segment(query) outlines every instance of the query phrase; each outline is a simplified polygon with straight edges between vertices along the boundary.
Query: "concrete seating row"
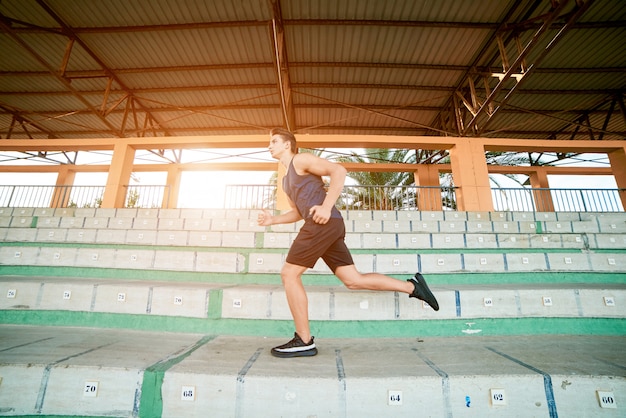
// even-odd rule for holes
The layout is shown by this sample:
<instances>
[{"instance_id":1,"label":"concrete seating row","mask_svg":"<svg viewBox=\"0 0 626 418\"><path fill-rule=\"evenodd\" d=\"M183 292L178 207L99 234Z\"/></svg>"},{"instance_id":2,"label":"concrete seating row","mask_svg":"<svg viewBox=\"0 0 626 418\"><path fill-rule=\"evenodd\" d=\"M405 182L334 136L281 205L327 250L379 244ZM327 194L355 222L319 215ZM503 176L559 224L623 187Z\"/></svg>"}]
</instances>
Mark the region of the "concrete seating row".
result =
<instances>
[{"instance_id":1,"label":"concrete seating row","mask_svg":"<svg viewBox=\"0 0 626 418\"><path fill-rule=\"evenodd\" d=\"M341 210L345 220L390 220L437 221L441 220L452 221L494 221L498 222L503 221L579 221L626 222L626 212L523 212L501 211L494 212L436 211L353 210ZM100 208L5 208L0 207L0 217L76 217L101 218L148 218L171 219L242 219L255 220L261 209L160 209L138 208L120 208L116 209Z\"/></svg>"},{"instance_id":2,"label":"concrete seating row","mask_svg":"<svg viewBox=\"0 0 626 418\"><path fill-rule=\"evenodd\" d=\"M561 284L557 285L521 285L477 286L464 285L432 287L442 309L436 312L424 302L393 292L350 291L341 286L309 286L310 319L324 321L436 320L455 319L552 317L583 318L626 318L626 285ZM69 311L204 318L222 318L264 320L291 320L283 286L267 285L231 285L204 283L172 283L143 281L47 278L25 278L5 277L0 280L0 310L41 311Z\"/></svg>"},{"instance_id":3,"label":"concrete seating row","mask_svg":"<svg viewBox=\"0 0 626 418\"><path fill-rule=\"evenodd\" d=\"M320 352L315 358L283 360L270 357L269 348L284 342L294 330L279 272L298 225L258 228L255 211L198 210L0 208L0 415L57 416L129 416L154 417L379 416L412 417L424 411L433 416L557 416L622 416L621 395L626 392L623 363L626 304L626 231L622 231L625 214L417 212L346 211L347 241L359 270L382 272L403 279L420 270L426 275L442 309L437 312L402 293L346 290L321 261L305 275L312 327Z\"/></svg>"},{"instance_id":4,"label":"concrete seating row","mask_svg":"<svg viewBox=\"0 0 626 418\"><path fill-rule=\"evenodd\" d=\"M321 338L317 340L320 352L316 358L283 360L270 357L269 347L281 343L279 338L204 335L54 327L0 327L0 373L3 377L0 399L3 409L12 415L43 416L120 416L203 418L207 416L226 417L415 417L428 410L428 416L590 416L623 417L621 400L626 392L626 383L616 354L624 351L623 338L607 336L511 336L504 338L401 338L377 340Z\"/></svg>"},{"instance_id":5,"label":"concrete seating row","mask_svg":"<svg viewBox=\"0 0 626 418\"><path fill-rule=\"evenodd\" d=\"M626 222L612 219L580 221L478 221L412 220L367 220L363 219L351 220L345 219L346 232L369 233L394 233L398 232L431 233L608 233L626 233ZM267 228L258 226L256 220L231 218L144 218L122 217L72 217L0 216L0 228L30 229L34 228L91 229L157 230L166 231L180 230L197 231L260 232ZM275 232L293 232L299 229L301 222L294 224L274 225L268 229Z\"/></svg>"},{"instance_id":6,"label":"concrete seating row","mask_svg":"<svg viewBox=\"0 0 626 418\"><path fill-rule=\"evenodd\" d=\"M217 247L233 247L252 248L256 246L257 234L252 232L200 231L179 231L175 230L169 231L112 229L106 228L97 229L31 228L0 228L0 242L27 242L36 243L40 242L55 243L94 244L115 244L138 245Z\"/></svg>"},{"instance_id":7,"label":"concrete seating row","mask_svg":"<svg viewBox=\"0 0 626 418\"><path fill-rule=\"evenodd\" d=\"M0 228L0 242L101 244L151 245L164 246L233 247L252 248L261 246L265 248L288 248L296 236L297 232L280 232L266 231L262 232L240 231L231 232L207 230L198 231L176 230L149 230L98 228L87 229L81 228ZM456 233L452 232L430 233L399 232L377 233L365 233L348 232L345 240L351 249L383 248L390 249L485 248L522 249L535 248L539 249L562 248L589 249L615 249L626 248L626 233L613 234L593 233L551 233L547 234L527 233Z\"/></svg>"},{"instance_id":8,"label":"concrete seating row","mask_svg":"<svg viewBox=\"0 0 626 418\"><path fill-rule=\"evenodd\" d=\"M22 266L73 267L103 269L156 270L206 273L248 273L279 274L285 259L285 252L272 252L268 250L257 249L246 251L221 251L217 249L193 250L126 248L86 247L22 246L0 245L0 266ZM370 249L366 254L353 254L354 263L360 271L388 274L411 274L415 272L435 273L488 272L495 273L518 272L626 272L626 255L622 252L521 252L499 253L479 252L443 253L423 253L400 251L376 253ZM330 270L321 260L309 272L313 274L331 274Z\"/></svg>"}]
</instances>

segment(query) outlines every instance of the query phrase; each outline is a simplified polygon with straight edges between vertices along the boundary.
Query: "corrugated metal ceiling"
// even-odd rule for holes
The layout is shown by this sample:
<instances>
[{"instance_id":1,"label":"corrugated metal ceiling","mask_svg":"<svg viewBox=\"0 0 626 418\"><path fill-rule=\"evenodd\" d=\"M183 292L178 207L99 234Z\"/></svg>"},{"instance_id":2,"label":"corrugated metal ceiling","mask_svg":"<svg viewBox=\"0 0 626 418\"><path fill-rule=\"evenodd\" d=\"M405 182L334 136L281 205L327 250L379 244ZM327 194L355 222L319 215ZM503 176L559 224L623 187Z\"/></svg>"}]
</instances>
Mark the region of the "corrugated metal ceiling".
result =
<instances>
[{"instance_id":1,"label":"corrugated metal ceiling","mask_svg":"<svg viewBox=\"0 0 626 418\"><path fill-rule=\"evenodd\" d=\"M1 0L0 5L0 137L19 139L57 137L75 138L172 135L258 134L280 125L301 133L482 136L547 139L589 139L624 139L626 135L624 98L626 76L626 9L622 0L562 1L368 0L213 0L135 0L77 1L55 0ZM504 80L500 92L494 93L499 81L492 73L506 73L496 39L500 38L510 65L514 63L523 49L526 58L515 72L531 69L517 87L515 79ZM550 29L540 32L541 23L552 18ZM552 4L562 8L552 17ZM480 109L485 100L493 104Z\"/></svg>"}]
</instances>

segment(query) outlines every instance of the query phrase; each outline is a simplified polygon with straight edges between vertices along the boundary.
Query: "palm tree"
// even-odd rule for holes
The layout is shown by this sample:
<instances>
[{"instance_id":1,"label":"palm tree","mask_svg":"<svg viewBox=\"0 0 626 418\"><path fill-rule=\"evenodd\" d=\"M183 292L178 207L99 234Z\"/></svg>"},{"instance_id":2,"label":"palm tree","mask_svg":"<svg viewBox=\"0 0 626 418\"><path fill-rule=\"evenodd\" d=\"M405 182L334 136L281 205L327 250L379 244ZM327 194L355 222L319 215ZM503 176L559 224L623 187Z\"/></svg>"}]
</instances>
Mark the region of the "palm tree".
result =
<instances>
[{"instance_id":1,"label":"palm tree","mask_svg":"<svg viewBox=\"0 0 626 418\"><path fill-rule=\"evenodd\" d=\"M350 206L365 209L400 209L407 206L413 207L416 200L417 189L402 187L414 185L414 178L412 173L404 172L351 172L347 174L360 186L366 186L352 189L347 188L346 193ZM354 153L347 155L336 155L336 160L340 162L367 163L385 162L408 163L449 163L449 156L444 153L426 150L405 150L373 149L365 156ZM540 155L533 159L533 155L493 152L487 152L485 156L488 164L520 166L529 165L552 165L553 161L548 161ZM454 210L456 206L456 200L453 192L454 184L451 174L441 174L441 197L443 206ZM523 186L527 185L527 181L520 180L519 176L506 173L506 176ZM497 185L501 185L496 177L490 175L490 180Z\"/></svg>"},{"instance_id":2,"label":"palm tree","mask_svg":"<svg viewBox=\"0 0 626 418\"><path fill-rule=\"evenodd\" d=\"M406 172L349 172L348 177L354 180L361 187L355 188L346 187L343 206L349 205L360 209L387 210L399 209L415 197L407 194L406 186L414 184L413 174ZM366 155L359 155L354 152L348 155L338 155L334 158L339 162L367 163L372 164L380 162L415 163L415 155L406 150L378 149L373 149Z\"/></svg>"}]
</instances>

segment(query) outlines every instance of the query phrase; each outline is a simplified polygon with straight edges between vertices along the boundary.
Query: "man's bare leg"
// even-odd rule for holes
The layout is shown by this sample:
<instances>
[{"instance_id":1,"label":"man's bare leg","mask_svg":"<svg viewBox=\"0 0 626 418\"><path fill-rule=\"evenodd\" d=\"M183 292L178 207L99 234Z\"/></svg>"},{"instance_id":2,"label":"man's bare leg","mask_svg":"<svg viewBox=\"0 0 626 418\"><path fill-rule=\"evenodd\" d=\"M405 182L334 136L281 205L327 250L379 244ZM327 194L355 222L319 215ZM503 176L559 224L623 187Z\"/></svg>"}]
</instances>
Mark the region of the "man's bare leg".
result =
<instances>
[{"instance_id":1,"label":"man's bare leg","mask_svg":"<svg viewBox=\"0 0 626 418\"><path fill-rule=\"evenodd\" d=\"M398 280L388 276L377 273L368 273L364 274L357 271L354 265L340 266L336 269L335 274L344 284L348 289L354 290L396 291L406 293L411 297L426 301L435 311L439 311L439 305L435 297L430 290L425 280L421 274L417 273L407 281Z\"/></svg>"},{"instance_id":2,"label":"man's bare leg","mask_svg":"<svg viewBox=\"0 0 626 418\"><path fill-rule=\"evenodd\" d=\"M287 300L294 322L296 332L304 343L311 341L311 334L309 325L308 306L308 298L302 282L302 275L308 268L289 263L285 263L281 272L281 277L285 291Z\"/></svg>"},{"instance_id":3,"label":"man's bare leg","mask_svg":"<svg viewBox=\"0 0 626 418\"><path fill-rule=\"evenodd\" d=\"M361 273L357 271L354 265L348 265L346 266L341 266L336 269L335 274L344 284L348 289L355 290L396 291L409 294L413 291L414 287L410 282L400 280L378 273Z\"/></svg>"}]
</instances>

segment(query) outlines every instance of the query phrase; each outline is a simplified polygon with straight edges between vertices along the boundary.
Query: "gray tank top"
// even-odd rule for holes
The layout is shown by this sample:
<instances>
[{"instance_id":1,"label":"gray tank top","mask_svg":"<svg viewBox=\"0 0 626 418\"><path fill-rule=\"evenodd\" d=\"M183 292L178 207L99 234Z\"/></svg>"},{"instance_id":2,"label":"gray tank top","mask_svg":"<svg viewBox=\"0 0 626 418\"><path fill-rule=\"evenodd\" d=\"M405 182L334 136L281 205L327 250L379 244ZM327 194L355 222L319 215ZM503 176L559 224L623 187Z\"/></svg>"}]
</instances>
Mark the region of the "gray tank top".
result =
<instances>
[{"instance_id":1,"label":"gray tank top","mask_svg":"<svg viewBox=\"0 0 626 418\"><path fill-rule=\"evenodd\" d=\"M283 188L287 195L296 206L298 211L304 220L310 217L309 212L310 208L316 205L321 205L326 197L326 192L322 178L311 174L299 175L293 167L293 158L289 165L287 173L283 179ZM331 211L331 218L342 218L341 214L337 208L333 207Z\"/></svg>"}]
</instances>

